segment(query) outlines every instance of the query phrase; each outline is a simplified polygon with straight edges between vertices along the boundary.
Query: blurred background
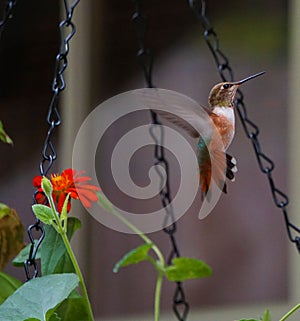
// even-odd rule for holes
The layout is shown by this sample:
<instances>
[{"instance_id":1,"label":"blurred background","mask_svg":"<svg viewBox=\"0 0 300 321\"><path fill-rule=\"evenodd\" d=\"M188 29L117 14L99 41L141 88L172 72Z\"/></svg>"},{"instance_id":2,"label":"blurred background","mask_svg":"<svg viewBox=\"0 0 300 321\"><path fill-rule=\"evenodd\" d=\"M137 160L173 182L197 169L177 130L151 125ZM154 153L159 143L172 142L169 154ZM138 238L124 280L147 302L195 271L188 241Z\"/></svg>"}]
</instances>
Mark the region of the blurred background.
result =
<instances>
[{"instance_id":1,"label":"blurred background","mask_svg":"<svg viewBox=\"0 0 300 321\"><path fill-rule=\"evenodd\" d=\"M207 307L213 309L231 305L281 302L289 299L289 244L281 212L274 207L267 180L260 172L250 143L245 136L239 121L237 121L236 135L229 152L238 159L238 172L236 182L228 185L229 193L223 196L211 215L201 222L192 207L178 222L176 237L181 254L202 259L213 268L213 276L207 279L184 282L186 297L192 309ZM42 146L47 132L46 116L51 97L51 86L59 40L58 25L60 18L60 2L30 0L17 2L13 17L6 26L0 45L0 117L14 142L14 147L1 145L0 188L0 200L16 209L27 227L34 219L30 209L32 202L32 178L39 173ZM281 189L288 191L288 75L289 1L275 0L257 0L231 1L207 0L207 14L219 36L221 49L229 58L237 80L263 70L268 72L257 81L250 81L243 89L249 115L261 128L260 138L265 151L276 163L275 180ZM81 2L76 9L75 20L77 32L71 43L66 92L60 105L62 124L56 132L54 143L58 150L58 159L53 168L54 172L71 166L72 144L80 125L89 112L100 103L116 94L145 86L142 69L136 59L138 41L131 23L133 1L112 1L87 0ZM202 36L202 28L186 1L145 1L142 9L149 19L148 45L154 54L153 82L155 86L178 91L206 106L210 88L220 81L216 66ZM146 263L124 269L117 274L112 273L113 264L128 250L140 244L139 237L113 231L100 224L87 214L82 207L77 206L77 214L85 222L81 232L75 241L84 271L96 316L105 319L133 314L150 313L152 309L155 277L152 267ZM162 310L170 312L175 285L165 283L163 288ZM170 250L168 236L161 231L150 235L167 256ZM6 271L24 279L24 271L7 266ZM151 166L152 150L139 155L141 162L147 154L146 166ZM138 164L135 175L143 177L144 165ZM170 172L176 180L177 174L172 159ZM99 152L105 154L105 148Z\"/></svg>"}]
</instances>

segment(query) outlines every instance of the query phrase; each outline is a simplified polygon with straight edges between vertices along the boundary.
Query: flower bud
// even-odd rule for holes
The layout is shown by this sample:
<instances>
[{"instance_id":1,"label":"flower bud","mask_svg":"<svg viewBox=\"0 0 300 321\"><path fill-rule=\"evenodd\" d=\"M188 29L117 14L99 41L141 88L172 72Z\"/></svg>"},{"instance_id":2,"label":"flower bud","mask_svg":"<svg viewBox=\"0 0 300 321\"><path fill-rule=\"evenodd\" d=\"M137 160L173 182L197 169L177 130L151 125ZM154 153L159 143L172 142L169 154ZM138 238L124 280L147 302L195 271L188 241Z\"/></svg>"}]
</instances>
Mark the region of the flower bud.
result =
<instances>
[{"instance_id":1,"label":"flower bud","mask_svg":"<svg viewBox=\"0 0 300 321\"><path fill-rule=\"evenodd\" d=\"M50 181L47 177L44 176L42 179L42 188L47 197L51 197L52 196L52 192L53 190L52 185Z\"/></svg>"}]
</instances>

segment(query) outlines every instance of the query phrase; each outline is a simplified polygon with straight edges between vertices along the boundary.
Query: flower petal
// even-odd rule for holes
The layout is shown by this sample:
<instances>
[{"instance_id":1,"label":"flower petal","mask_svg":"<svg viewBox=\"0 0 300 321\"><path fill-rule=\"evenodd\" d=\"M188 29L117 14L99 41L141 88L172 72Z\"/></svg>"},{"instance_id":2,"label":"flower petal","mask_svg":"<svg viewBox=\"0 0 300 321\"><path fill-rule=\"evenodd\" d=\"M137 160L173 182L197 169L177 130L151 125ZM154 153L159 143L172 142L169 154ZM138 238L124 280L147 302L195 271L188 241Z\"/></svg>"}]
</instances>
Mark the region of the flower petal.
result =
<instances>
[{"instance_id":1,"label":"flower petal","mask_svg":"<svg viewBox=\"0 0 300 321\"><path fill-rule=\"evenodd\" d=\"M32 182L33 186L37 187L41 187L42 176L35 176Z\"/></svg>"},{"instance_id":2,"label":"flower petal","mask_svg":"<svg viewBox=\"0 0 300 321\"><path fill-rule=\"evenodd\" d=\"M78 189L84 189L95 190L99 191L101 190L99 186L86 184L76 184L75 187L76 189L80 188Z\"/></svg>"},{"instance_id":3,"label":"flower petal","mask_svg":"<svg viewBox=\"0 0 300 321\"><path fill-rule=\"evenodd\" d=\"M35 199L38 204L45 204L47 199L44 193L43 192L39 192L35 194Z\"/></svg>"},{"instance_id":4,"label":"flower petal","mask_svg":"<svg viewBox=\"0 0 300 321\"><path fill-rule=\"evenodd\" d=\"M79 188L81 189L77 189L78 194L80 199L83 197L89 200L89 201L96 202L98 201L98 197L95 192L92 191L87 189L81 188L83 189Z\"/></svg>"},{"instance_id":5,"label":"flower petal","mask_svg":"<svg viewBox=\"0 0 300 321\"><path fill-rule=\"evenodd\" d=\"M90 201L83 195L80 195L80 200L84 206L84 207L89 208L92 206Z\"/></svg>"},{"instance_id":6,"label":"flower petal","mask_svg":"<svg viewBox=\"0 0 300 321\"><path fill-rule=\"evenodd\" d=\"M59 213L61 213L65 199L66 199L67 194L63 193L61 193L58 198L57 205L57 209Z\"/></svg>"},{"instance_id":7,"label":"flower petal","mask_svg":"<svg viewBox=\"0 0 300 321\"><path fill-rule=\"evenodd\" d=\"M78 177L74 177L74 182L79 182L77 183L88 181L92 180L91 179L91 178L87 176L82 176L80 177L76 176Z\"/></svg>"},{"instance_id":8,"label":"flower petal","mask_svg":"<svg viewBox=\"0 0 300 321\"><path fill-rule=\"evenodd\" d=\"M70 193L70 198L76 199L80 198L82 202L85 207L91 207L91 203L98 201L98 197L95 191L101 191L100 187L92 184L87 184L93 179L90 177L85 175L85 171L78 171L71 168L67 168L60 173L62 174L51 174L51 181L53 188L53 198L56 206L59 213L61 213L63 205L68 193ZM33 185L37 188L36 201L39 203L45 203L47 200L45 196L42 191L41 186L42 176L36 176L33 180ZM71 204L69 201L68 206L68 213L71 208Z\"/></svg>"}]
</instances>

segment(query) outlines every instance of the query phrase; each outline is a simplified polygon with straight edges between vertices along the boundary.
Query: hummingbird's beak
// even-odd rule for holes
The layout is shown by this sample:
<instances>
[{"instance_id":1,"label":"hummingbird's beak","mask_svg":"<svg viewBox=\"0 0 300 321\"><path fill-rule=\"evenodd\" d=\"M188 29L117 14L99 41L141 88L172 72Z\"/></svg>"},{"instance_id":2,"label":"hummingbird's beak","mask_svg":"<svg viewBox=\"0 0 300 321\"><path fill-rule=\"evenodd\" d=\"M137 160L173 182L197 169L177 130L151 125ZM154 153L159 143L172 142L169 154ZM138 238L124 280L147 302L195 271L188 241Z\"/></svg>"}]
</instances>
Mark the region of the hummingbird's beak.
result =
<instances>
[{"instance_id":1,"label":"hummingbird's beak","mask_svg":"<svg viewBox=\"0 0 300 321\"><path fill-rule=\"evenodd\" d=\"M265 71L261 71L263 72L260 72L256 74L250 76L242 80L238 81L232 84L239 85L240 85L248 81L249 80L250 80L259 76L265 73Z\"/></svg>"}]
</instances>

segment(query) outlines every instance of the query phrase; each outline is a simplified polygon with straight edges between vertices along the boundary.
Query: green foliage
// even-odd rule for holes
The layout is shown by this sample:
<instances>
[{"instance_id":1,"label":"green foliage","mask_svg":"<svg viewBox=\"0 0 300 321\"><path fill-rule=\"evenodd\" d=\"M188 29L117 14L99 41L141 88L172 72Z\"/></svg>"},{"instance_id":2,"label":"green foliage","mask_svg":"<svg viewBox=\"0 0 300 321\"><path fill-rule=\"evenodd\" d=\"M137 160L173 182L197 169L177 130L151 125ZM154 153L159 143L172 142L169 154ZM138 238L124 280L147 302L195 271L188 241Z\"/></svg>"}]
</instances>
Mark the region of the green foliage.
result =
<instances>
[{"instance_id":1,"label":"green foliage","mask_svg":"<svg viewBox=\"0 0 300 321\"><path fill-rule=\"evenodd\" d=\"M0 218L1 220L4 216L9 215L11 210L6 204L0 203Z\"/></svg>"},{"instance_id":2,"label":"green foliage","mask_svg":"<svg viewBox=\"0 0 300 321\"><path fill-rule=\"evenodd\" d=\"M84 321L88 320L88 316L83 298L79 297L75 298L71 298L69 297L60 304L55 310L49 320L50 321Z\"/></svg>"},{"instance_id":3,"label":"green foliage","mask_svg":"<svg viewBox=\"0 0 300 321\"><path fill-rule=\"evenodd\" d=\"M205 263L199 259L191 258L184 257L174 258L171 265L165 267L161 266L161 262L155 261L153 257L149 255L149 250L154 247L153 243L146 243L138 247L125 254L121 260L117 262L113 270L114 272L118 272L119 268L131 265L136 264L143 261L149 261L155 266L158 271L163 273L169 281L176 282L181 282L189 279L193 279L207 277L211 275L212 271L210 267Z\"/></svg>"},{"instance_id":4,"label":"green foliage","mask_svg":"<svg viewBox=\"0 0 300 321\"><path fill-rule=\"evenodd\" d=\"M29 244L19 252L17 256L13 259L12 264L17 267L23 267L24 265L25 260L28 259L31 246L31 243ZM40 259L40 251L38 251L35 258L38 259ZM38 240L35 240L35 244L37 241Z\"/></svg>"},{"instance_id":5,"label":"green foliage","mask_svg":"<svg viewBox=\"0 0 300 321\"><path fill-rule=\"evenodd\" d=\"M0 140L5 143L12 144L13 144L13 142L9 136L7 134L4 129L3 124L0 120Z\"/></svg>"},{"instance_id":6,"label":"green foliage","mask_svg":"<svg viewBox=\"0 0 300 321\"><path fill-rule=\"evenodd\" d=\"M262 317L258 319L241 319L237 321L271 321L271 318L269 310L265 310L265 311Z\"/></svg>"},{"instance_id":7,"label":"green foliage","mask_svg":"<svg viewBox=\"0 0 300 321\"><path fill-rule=\"evenodd\" d=\"M36 259L41 259L42 265L42 274L46 275L54 273L69 273L74 272L73 266L68 254L66 250L62 239L60 234L51 226L45 226L45 238L42 243L36 255ZM69 241L73 235L81 226L80 220L74 217L69 217L67 224L67 234ZM15 257L13 261L13 265L22 267L29 254L31 244L29 244Z\"/></svg>"},{"instance_id":8,"label":"green foliage","mask_svg":"<svg viewBox=\"0 0 300 321\"><path fill-rule=\"evenodd\" d=\"M78 286L78 276L74 274L54 274L34 279L29 282L27 282L17 289L0 307L0 321L8 321L15 320L13 321L36 320L49 321L54 311L53 310L56 306L68 297L72 290ZM37 310L37 303L39 308Z\"/></svg>"},{"instance_id":9,"label":"green foliage","mask_svg":"<svg viewBox=\"0 0 300 321\"><path fill-rule=\"evenodd\" d=\"M117 262L113 270L115 273L118 272L119 268L134 264L136 264L143 261L149 260L149 253L148 255L149 250L153 247L153 243L145 243L138 247L125 254L121 260Z\"/></svg>"},{"instance_id":10,"label":"green foliage","mask_svg":"<svg viewBox=\"0 0 300 321\"><path fill-rule=\"evenodd\" d=\"M94 321L83 278L69 242L73 235L81 226L81 222L77 218L68 217L67 208L70 195L66 197L61 213L56 212L52 196L52 185L48 179L43 178L42 185L51 207L38 204L33 205L33 210L37 218L45 224L45 237L35 257L41 259L42 277L34 279L22 285L20 281L0 272L0 321L88 321ZM98 202L101 206L119 219L130 229L141 237L145 243L127 253L116 264L113 271L117 273L120 268L146 261L154 265L157 271L157 278L155 294L154 319L158 321L160 313L160 301L162 281L164 276L171 282L182 282L186 280L207 277L212 274L211 268L204 262L198 259L185 257L174 258L171 265L166 265L163 255L157 246L144 234L119 213L114 208L108 199L102 193L98 193ZM13 262L18 267L29 257L30 244L19 253ZM11 209L5 205L0 203L0 228L2 220L11 214ZM267 309L261 319L241 319L238 321L272 321ZM300 304L286 314L280 321L284 321L293 313L300 308ZM77 288L80 283L82 297L78 294Z\"/></svg>"},{"instance_id":11,"label":"green foliage","mask_svg":"<svg viewBox=\"0 0 300 321\"><path fill-rule=\"evenodd\" d=\"M1 286L0 291L0 305L22 285L22 282L15 278L3 272L0 272L0 282Z\"/></svg>"},{"instance_id":12,"label":"green foliage","mask_svg":"<svg viewBox=\"0 0 300 321\"><path fill-rule=\"evenodd\" d=\"M271 318L269 310L267 310L269 309L265 310L263 317L262 316L261 321L271 321Z\"/></svg>"},{"instance_id":13,"label":"green foliage","mask_svg":"<svg viewBox=\"0 0 300 321\"><path fill-rule=\"evenodd\" d=\"M42 275L46 275L54 273L72 272L73 268L68 255L62 238L60 234L51 226L47 225L45 228L45 238L43 241L39 250L41 259ZM74 217L69 217L68 222L67 235L69 240L71 239L76 230L78 230L81 226L80 220Z\"/></svg>"},{"instance_id":14,"label":"green foliage","mask_svg":"<svg viewBox=\"0 0 300 321\"><path fill-rule=\"evenodd\" d=\"M55 219L53 212L51 208L45 205L39 204L34 204L32 207L32 209L34 213L39 220L45 224L49 225L53 225L52 224Z\"/></svg>"},{"instance_id":15,"label":"green foliage","mask_svg":"<svg viewBox=\"0 0 300 321\"><path fill-rule=\"evenodd\" d=\"M180 282L185 280L192 279L207 277L212 274L212 270L207 264L200 260L194 258L181 257L172 259L172 265L166 267L165 274L169 281Z\"/></svg>"},{"instance_id":16,"label":"green foliage","mask_svg":"<svg viewBox=\"0 0 300 321\"><path fill-rule=\"evenodd\" d=\"M69 201L70 195L70 193L69 193L66 198L64 202L60 217L62 224L63 228L67 228L67 224L68 214L67 209Z\"/></svg>"}]
</instances>

